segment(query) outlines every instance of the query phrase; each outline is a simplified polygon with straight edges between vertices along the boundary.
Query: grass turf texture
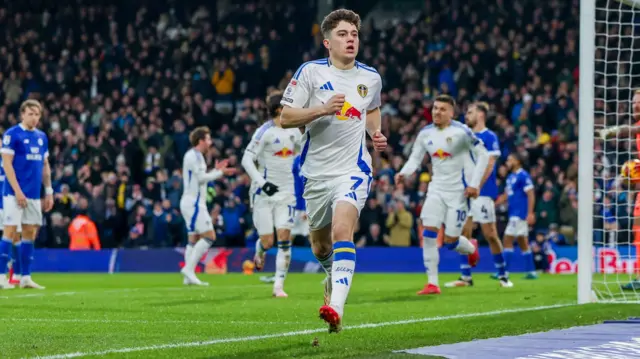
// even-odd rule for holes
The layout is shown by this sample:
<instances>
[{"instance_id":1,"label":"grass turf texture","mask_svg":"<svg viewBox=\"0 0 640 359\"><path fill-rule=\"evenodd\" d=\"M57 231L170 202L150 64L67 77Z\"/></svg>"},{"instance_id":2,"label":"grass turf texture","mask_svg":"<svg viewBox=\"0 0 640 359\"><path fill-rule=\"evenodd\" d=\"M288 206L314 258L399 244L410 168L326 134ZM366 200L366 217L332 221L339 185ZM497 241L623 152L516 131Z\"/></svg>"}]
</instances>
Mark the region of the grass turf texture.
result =
<instances>
[{"instance_id":1,"label":"grass turf texture","mask_svg":"<svg viewBox=\"0 0 640 359\"><path fill-rule=\"evenodd\" d=\"M48 289L44 291L10 290L0 292L0 356L4 358L51 357L65 358L99 355L110 358L354 358L423 358L427 357L391 353L396 350L517 334L596 323L608 319L623 319L637 314L636 305L617 304L573 306L576 296L576 276L544 276L536 281L525 281L520 274L513 274L514 288L501 288L485 274L476 274L473 288L443 288L443 295L422 297L414 295L424 284L424 275L386 275L356 274L346 309L345 330L338 334L327 334L326 327L318 318L318 309L322 303L322 275L290 274L285 285L290 298L271 298L271 285L259 283L257 275L200 276L213 285L209 287L182 287L180 274L121 274L111 275L67 274L36 274L35 279ZM495 312L564 304L569 306L547 309L499 314ZM457 275L441 275L441 282L455 279ZM320 345L312 347L312 340L317 337Z\"/></svg>"}]
</instances>

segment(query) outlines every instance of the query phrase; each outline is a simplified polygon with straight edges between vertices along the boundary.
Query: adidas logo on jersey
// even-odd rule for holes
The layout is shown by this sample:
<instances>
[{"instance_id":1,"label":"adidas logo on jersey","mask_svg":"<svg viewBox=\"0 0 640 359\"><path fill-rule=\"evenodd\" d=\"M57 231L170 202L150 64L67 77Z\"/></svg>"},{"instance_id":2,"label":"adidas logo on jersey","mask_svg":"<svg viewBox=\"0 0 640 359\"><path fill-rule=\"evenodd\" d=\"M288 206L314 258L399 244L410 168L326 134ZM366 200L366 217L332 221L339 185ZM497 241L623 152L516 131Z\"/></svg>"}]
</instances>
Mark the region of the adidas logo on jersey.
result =
<instances>
[{"instance_id":1,"label":"adidas logo on jersey","mask_svg":"<svg viewBox=\"0 0 640 359\"><path fill-rule=\"evenodd\" d=\"M329 90L333 91L334 89L330 81L326 83L319 88L322 90Z\"/></svg>"},{"instance_id":2,"label":"adidas logo on jersey","mask_svg":"<svg viewBox=\"0 0 640 359\"><path fill-rule=\"evenodd\" d=\"M357 197L355 192L350 192L345 195L345 197L351 198L357 201Z\"/></svg>"},{"instance_id":3,"label":"adidas logo on jersey","mask_svg":"<svg viewBox=\"0 0 640 359\"><path fill-rule=\"evenodd\" d=\"M348 280L346 277L335 281L336 283L343 284L348 286L349 284Z\"/></svg>"},{"instance_id":4,"label":"adidas logo on jersey","mask_svg":"<svg viewBox=\"0 0 640 359\"><path fill-rule=\"evenodd\" d=\"M274 144L279 144L280 142L279 138L276 138L275 142L274 140Z\"/></svg>"}]
</instances>

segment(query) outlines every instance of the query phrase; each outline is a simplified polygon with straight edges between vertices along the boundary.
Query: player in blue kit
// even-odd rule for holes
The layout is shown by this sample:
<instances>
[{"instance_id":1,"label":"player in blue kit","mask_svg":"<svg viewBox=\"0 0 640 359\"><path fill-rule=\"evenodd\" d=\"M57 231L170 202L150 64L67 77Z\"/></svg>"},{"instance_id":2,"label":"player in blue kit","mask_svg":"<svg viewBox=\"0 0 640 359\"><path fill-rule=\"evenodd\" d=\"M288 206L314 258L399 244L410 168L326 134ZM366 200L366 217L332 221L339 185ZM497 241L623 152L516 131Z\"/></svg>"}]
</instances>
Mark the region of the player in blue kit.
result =
<instances>
[{"instance_id":1,"label":"player in blue kit","mask_svg":"<svg viewBox=\"0 0 640 359\"><path fill-rule=\"evenodd\" d=\"M14 238L9 238L13 240L13 245L10 274L9 275L9 283L13 285L16 284L20 284L21 272L20 259L19 261L20 253L20 234L22 228L18 227L18 230ZM0 198L0 238L3 238L2 234L3 228L4 230L3 219L4 211L2 198ZM5 179L4 171L2 167L2 162L0 159L0 189L1 191L4 185Z\"/></svg>"},{"instance_id":2,"label":"player in blue kit","mask_svg":"<svg viewBox=\"0 0 640 359\"><path fill-rule=\"evenodd\" d=\"M19 256L21 264L21 273L20 288L45 289L31 279L31 263L33 259L34 242L43 219L41 210L49 211L53 206L53 190L51 186L51 172L48 159L48 140L45 133L36 128L42 115L42 107L37 100L27 100L20 107L21 123L8 129L3 136L2 145L2 161L5 174L5 183L3 187L3 220L4 228L3 237L0 243L0 285L4 288L12 288L6 277L7 264L11 258L12 240L18 234L18 228L22 226L22 237ZM44 203L41 203L41 188L44 183L45 189Z\"/></svg>"},{"instance_id":3,"label":"player in blue kit","mask_svg":"<svg viewBox=\"0 0 640 359\"><path fill-rule=\"evenodd\" d=\"M483 179L479 197L471 200L471 208L462 234L468 238L472 238L473 224L479 222L484 237L489 244L501 287L512 287L513 283L508 279L503 252L503 248L498 233L496 225L495 200L498 195L498 189L496 175L496 162L501 153L498 139L495 133L486 127L486 120L489 106L485 103L479 102L468 106L465 119L468 126L472 128L475 134L483 143L489 153L489 163ZM468 256L461 254L461 275L460 279L445 284L446 287L461 287L474 286ZM475 160L470 154L468 160L469 167L466 171L471 172Z\"/></svg>"},{"instance_id":4,"label":"player in blue kit","mask_svg":"<svg viewBox=\"0 0 640 359\"><path fill-rule=\"evenodd\" d=\"M512 261L513 253L513 244L515 239L517 239L523 256L525 267L526 279L536 279L537 277L532 253L528 243L529 226L535 224L535 192L533 183L528 172L522 168L522 160L518 154L512 152L507 159L507 166L511 172L507 179L506 186L506 192L508 203L508 211L509 219L508 224L505 230L504 243L506 264L507 272Z\"/></svg>"}]
</instances>

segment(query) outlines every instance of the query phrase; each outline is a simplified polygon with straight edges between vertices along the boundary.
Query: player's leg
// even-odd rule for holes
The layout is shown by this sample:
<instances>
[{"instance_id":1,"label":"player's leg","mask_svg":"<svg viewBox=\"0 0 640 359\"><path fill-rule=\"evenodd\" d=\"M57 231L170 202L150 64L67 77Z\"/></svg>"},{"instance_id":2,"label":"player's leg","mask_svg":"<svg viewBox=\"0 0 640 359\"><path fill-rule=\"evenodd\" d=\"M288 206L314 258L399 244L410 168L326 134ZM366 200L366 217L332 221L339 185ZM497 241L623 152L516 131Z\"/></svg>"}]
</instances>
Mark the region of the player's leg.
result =
<instances>
[{"instance_id":1,"label":"player's leg","mask_svg":"<svg viewBox=\"0 0 640 359\"><path fill-rule=\"evenodd\" d=\"M43 220L42 215L41 200L33 200L27 199L27 206L24 210L21 227L22 231L22 237L20 247L21 272L22 276L20 282L20 288L46 289L32 280L31 275L31 265L34 258L34 243Z\"/></svg>"},{"instance_id":2,"label":"player's leg","mask_svg":"<svg viewBox=\"0 0 640 359\"><path fill-rule=\"evenodd\" d=\"M277 234L276 277L273 289L273 295L277 297L287 297L287 294L283 291L284 283L289 267L291 259L291 230L293 226L295 214L295 206L291 204L276 206L274 214Z\"/></svg>"},{"instance_id":3,"label":"player's leg","mask_svg":"<svg viewBox=\"0 0 640 359\"><path fill-rule=\"evenodd\" d=\"M313 254L320 264L325 272L327 276L324 282L324 304L328 305L330 301L332 290L332 269L334 257L331 235L331 222L332 218L331 201L331 195L325 182L307 180L305 184L304 192L303 196L307 204L307 210L309 230L309 240Z\"/></svg>"},{"instance_id":4,"label":"player's leg","mask_svg":"<svg viewBox=\"0 0 640 359\"><path fill-rule=\"evenodd\" d=\"M11 289L15 287L9 283L9 278L7 278L8 264L11 259L13 246L13 240L18 234L18 227L22 220L24 209L18 205L14 196L6 196L3 200L3 205L4 209L3 214L3 233L2 240L0 240L0 289Z\"/></svg>"},{"instance_id":5,"label":"player's leg","mask_svg":"<svg viewBox=\"0 0 640 359\"><path fill-rule=\"evenodd\" d=\"M260 271L264 268L266 252L273 247L274 241L274 214L275 209L267 198L257 197L253 204L253 209L252 218L259 237L256 242L255 249L254 262L256 270Z\"/></svg>"},{"instance_id":6,"label":"player's leg","mask_svg":"<svg viewBox=\"0 0 640 359\"><path fill-rule=\"evenodd\" d=\"M518 228L520 219L516 217L510 217L504 232L503 244L505 264L506 273L508 275L510 267L513 262L514 250L514 243L518 234Z\"/></svg>"},{"instance_id":7,"label":"player's leg","mask_svg":"<svg viewBox=\"0 0 640 359\"><path fill-rule=\"evenodd\" d=\"M444 222L446 206L442 198L437 193L428 193L423 204L420 219L422 225L423 249L423 262L427 276L427 282L422 290L417 292L418 295L422 295L441 294L438 275L439 258L438 237ZM442 237L444 237L444 231L442 231Z\"/></svg>"},{"instance_id":8,"label":"player's leg","mask_svg":"<svg viewBox=\"0 0 640 359\"><path fill-rule=\"evenodd\" d=\"M469 263L469 255L460 254L460 267L461 275L459 279L451 282L445 283L445 287L466 287L473 286L473 283L471 270L471 266ZM471 214L467 219L466 223L463 227L462 234L465 238L472 238L474 220L473 213L473 203L472 205L472 209L470 213Z\"/></svg>"},{"instance_id":9,"label":"player's leg","mask_svg":"<svg viewBox=\"0 0 640 359\"><path fill-rule=\"evenodd\" d=\"M446 206L445 217L444 221L445 229L444 245L447 249L455 251L463 255L469 256L469 266L475 267L479 259L478 247L476 240L471 240L462 234L463 227L466 222L468 212L470 208L469 203L465 197L461 196L456 198L452 196L442 199Z\"/></svg>"},{"instance_id":10,"label":"player's leg","mask_svg":"<svg viewBox=\"0 0 640 359\"><path fill-rule=\"evenodd\" d=\"M22 231L21 226L18 226L16 234L13 239L13 248L12 273L10 277L10 283L16 285L20 284L20 281L22 277L22 261L20 257L21 239Z\"/></svg>"},{"instance_id":11,"label":"player's leg","mask_svg":"<svg viewBox=\"0 0 640 359\"><path fill-rule=\"evenodd\" d=\"M191 223L189 223L192 231L189 236L197 238L189 257L187 259L181 272L187 280L187 284L204 285L205 287L209 283L200 281L195 274L195 269L200 260L213 244L216 239L216 237L211 218L205 205L200 205L195 212ZM192 238L191 241L192 241L196 238Z\"/></svg>"},{"instance_id":12,"label":"player's leg","mask_svg":"<svg viewBox=\"0 0 640 359\"><path fill-rule=\"evenodd\" d=\"M502 243L499 238L495 221L490 223L482 223L481 226L484 238L488 241L494 264L497 271L497 278L499 279L501 287L513 287L513 283L509 280L508 273L506 269L506 264L503 247Z\"/></svg>"},{"instance_id":13,"label":"player's leg","mask_svg":"<svg viewBox=\"0 0 640 359\"><path fill-rule=\"evenodd\" d=\"M368 196L371 177L365 174L357 175L340 177L335 179L328 184L332 191L333 214L332 218L331 235L333 246L334 260L331 268L333 284L330 303L320 308L320 315L329 325L329 332L340 332L344 308L353 280L356 262L356 251L353 236L361 210L364 206Z\"/></svg>"},{"instance_id":14,"label":"player's leg","mask_svg":"<svg viewBox=\"0 0 640 359\"><path fill-rule=\"evenodd\" d=\"M525 220L521 220L519 226L518 234L517 239L523 257L524 265L524 269L526 274L525 279L537 279L538 276L535 270L535 265L532 252L529 243L528 234L529 236L529 229Z\"/></svg>"},{"instance_id":15,"label":"player's leg","mask_svg":"<svg viewBox=\"0 0 640 359\"><path fill-rule=\"evenodd\" d=\"M633 216L634 216L633 227L633 242L636 248L636 264L637 268L639 268L636 274L636 278L630 282L621 286L622 290L640 290L640 193L636 195L636 198Z\"/></svg>"}]
</instances>

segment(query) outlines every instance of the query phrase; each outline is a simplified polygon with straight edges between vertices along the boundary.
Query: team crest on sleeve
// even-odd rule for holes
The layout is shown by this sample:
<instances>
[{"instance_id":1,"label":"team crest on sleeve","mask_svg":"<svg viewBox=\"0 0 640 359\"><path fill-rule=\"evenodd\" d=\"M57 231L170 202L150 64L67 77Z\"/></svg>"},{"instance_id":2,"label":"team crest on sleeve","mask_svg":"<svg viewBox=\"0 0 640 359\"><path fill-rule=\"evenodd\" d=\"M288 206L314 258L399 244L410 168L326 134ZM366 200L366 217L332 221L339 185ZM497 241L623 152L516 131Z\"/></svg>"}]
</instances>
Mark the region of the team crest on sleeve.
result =
<instances>
[{"instance_id":1,"label":"team crest on sleeve","mask_svg":"<svg viewBox=\"0 0 640 359\"><path fill-rule=\"evenodd\" d=\"M9 135L5 135L3 138L3 144L5 145L9 145L11 141L11 136Z\"/></svg>"},{"instance_id":2,"label":"team crest on sleeve","mask_svg":"<svg viewBox=\"0 0 640 359\"><path fill-rule=\"evenodd\" d=\"M297 85L297 81L293 79L292 79L286 89L285 88L284 96L288 97L292 95L295 91Z\"/></svg>"},{"instance_id":3,"label":"team crest on sleeve","mask_svg":"<svg viewBox=\"0 0 640 359\"><path fill-rule=\"evenodd\" d=\"M359 84L357 87L357 91L359 95L363 98L364 98L367 96L368 92L368 88L367 86L363 84Z\"/></svg>"}]
</instances>

